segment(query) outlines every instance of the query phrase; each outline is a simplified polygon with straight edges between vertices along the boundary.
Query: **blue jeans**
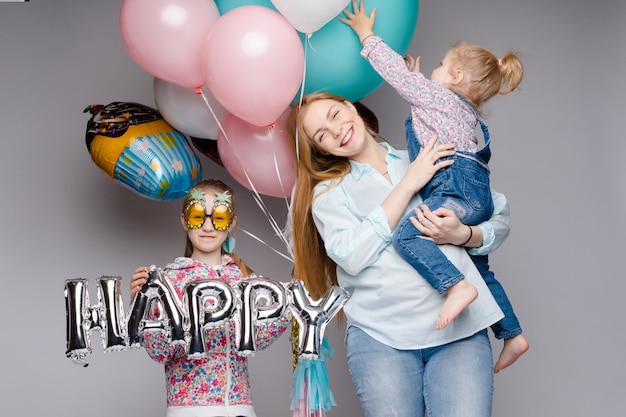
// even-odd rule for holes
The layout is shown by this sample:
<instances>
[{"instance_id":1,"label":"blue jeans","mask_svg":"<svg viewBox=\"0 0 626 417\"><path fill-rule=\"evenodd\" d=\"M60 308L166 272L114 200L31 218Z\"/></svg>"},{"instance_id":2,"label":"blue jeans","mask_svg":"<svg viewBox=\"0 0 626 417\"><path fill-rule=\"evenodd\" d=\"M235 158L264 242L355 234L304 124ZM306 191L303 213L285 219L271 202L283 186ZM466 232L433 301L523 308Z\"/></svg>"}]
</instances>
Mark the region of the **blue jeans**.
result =
<instances>
[{"instance_id":1,"label":"blue jeans","mask_svg":"<svg viewBox=\"0 0 626 417\"><path fill-rule=\"evenodd\" d=\"M453 158L454 164L438 171L433 178L422 190L423 203L431 210L442 207L453 210L464 224L476 225L490 219L493 209L487 164L491 157L488 128L481 122L486 144L477 154L458 153ZM465 277L447 258L433 241L424 238L409 220L413 213L409 213L397 226L392 237L394 249L436 289L441 295L450 287ZM497 339L510 338L523 332L510 302L502 286L489 269L487 256L472 257L473 260L495 299L505 315L503 319L491 327ZM415 159L422 147L413 130L410 116L405 123L407 144L411 160Z\"/></svg>"},{"instance_id":2,"label":"blue jeans","mask_svg":"<svg viewBox=\"0 0 626 417\"><path fill-rule=\"evenodd\" d=\"M422 190L423 204L432 210L442 207L453 210L464 224L475 225L489 219L493 212L493 204L489 182L489 173L475 161L464 157L454 156L454 164L438 171L432 179ZM424 238L422 233L412 224L409 218L416 215L412 212L400 221L393 234L392 241L397 252L409 263L438 291L442 294L451 286L457 283L464 278L463 274L453 265L432 240Z\"/></svg>"},{"instance_id":3,"label":"blue jeans","mask_svg":"<svg viewBox=\"0 0 626 417\"><path fill-rule=\"evenodd\" d=\"M458 152L450 158L455 162L450 166L439 170L420 192L424 203L431 211L441 207L453 210L463 224L476 225L489 219L493 212L493 202L491 194L488 163L491 157L489 142L489 132L487 126L481 121L481 125L485 139L485 146L475 153ZM394 231L392 238L392 242L397 252L409 263L441 294L464 278L463 274L452 264L433 241L425 238L413 225L409 218L415 214L411 212L402 219ZM405 120L406 141L411 161L415 159L423 147L414 132L411 116Z\"/></svg>"},{"instance_id":4,"label":"blue jeans","mask_svg":"<svg viewBox=\"0 0 626 417\"><path fill-rule=\"evenodd\" d=\"M348 364L354 386L366 417L424 417L427 411L429 417L491 417L493 393L493 360L490 342L485 329L468 338L437 347L414 350L397 350L377 341L355 326L349 326L346 338Z\"/></svg>"},{"instance_id":5,"label":"blue jeans","mask_svg":"<svg viewBox=\"0 0 626 417\"><path fill-rule=\"evenodd\" d=\"M488 256L480 256L470 255L473 261L484 280L497 303L503 312L504 316L501 320L491 326L491 328L496 338L501 339L510 338L522 333L522 329L507 295L503 287L495 277L494 273L489 269Z\"/></svg>"}]
</instances>

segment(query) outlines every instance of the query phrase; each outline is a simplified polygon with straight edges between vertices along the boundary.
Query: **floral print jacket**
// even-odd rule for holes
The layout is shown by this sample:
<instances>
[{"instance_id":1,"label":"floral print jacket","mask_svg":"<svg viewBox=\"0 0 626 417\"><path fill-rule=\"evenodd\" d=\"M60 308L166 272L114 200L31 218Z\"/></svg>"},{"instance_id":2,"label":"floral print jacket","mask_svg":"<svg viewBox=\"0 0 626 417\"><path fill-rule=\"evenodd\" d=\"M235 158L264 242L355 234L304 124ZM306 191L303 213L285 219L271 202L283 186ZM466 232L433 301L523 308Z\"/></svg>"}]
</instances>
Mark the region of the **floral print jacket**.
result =
<instances>
[{"instance_id":1,"label":"floral print jacket","mask_svg":"<svg viewBox=\"0 0 626 417\"><path fill-rule=\"evenodd\" d=\"M145 332L144 337L144 346L149 356L158 363L164 364L166 379L168 415L172 415L170 407L210 407L215 408L214 412L203 410L202 415L223 415L230 410L239 415L255 416L252 404L248 371L248 358L236 351L235 325L228 321L226 325L205 329L206 357L199 359L189 359L183 346L170 344L164 332ZM180 300L182 300L184 288L189 282L206 279L219 279L230 284L235 284L243 279L240 269L230 256L223 255L221 268L213 267L196 260L180 257L163 268L164 275L172 284ZM256 349L265 349L291 325L291 314L285 313L279 320L258 323L256 338Z\"/></svg>"}]
</instances>

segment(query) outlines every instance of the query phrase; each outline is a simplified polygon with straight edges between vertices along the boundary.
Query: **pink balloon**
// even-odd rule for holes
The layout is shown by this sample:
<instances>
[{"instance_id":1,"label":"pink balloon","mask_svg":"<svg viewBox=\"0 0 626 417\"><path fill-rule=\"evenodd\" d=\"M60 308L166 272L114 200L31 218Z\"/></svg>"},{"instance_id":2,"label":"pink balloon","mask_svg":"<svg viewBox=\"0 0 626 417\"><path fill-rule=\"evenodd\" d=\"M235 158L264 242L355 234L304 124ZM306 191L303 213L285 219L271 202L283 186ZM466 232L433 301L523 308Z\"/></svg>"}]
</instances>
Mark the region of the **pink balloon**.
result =
<instances>
[{"instance_id":1,"label":"pink balloon","mask_svg":"<svg viewBox=\"0 0 626 417\"><path fill-rule=\"evenodd\" d=\"M237 182L249 189L255 189L260 194L283 198L290 197L295 180L295 168L291 146L286 124L290 112L287 110L279 117L274 126L254 126L228 112L222 121L222 125L226 134L219 132L217 142L219 154L224 167Z\"/></svg>"},{"instance_id":2,"label":"pink balloon","mask_svg":"<svg viewBox=\"0 0 626 417\"><path fill-rule=\"evenodd\" d=\"M258 126L267 126L276 120L289 106L296 94L302 80L304 65L304 51L298 33L285 18L278 13L268 8L260 6L240 6L224 14L212 27L206 41L203 61L206 84L215 97L227 111L251 124Z\"/></svg>"},{"instance_id":3,"label":"pink balloon","mask_svg":"<svg viewBox=\"0 0 626 417\"><path fill-rule=\"evenodd\" d=\"M204 76L202 68L202 53L204 43L211 27L220 17L219 10L213 1L203 0L124 0L121 7L119 22L122 39L131 57L147 72L158 78L190 88L198 88L204 84Z\"/></svg>"},{"instance_id":4,"label":"pink balloon","mask_svg":"<svg viewBox=\"0 0 626 417\"><path fill-rule=\"evenodd\" d=\"M207 100L208 106L201 94L196 94L196 89L190 89L154 77L153 85L156 105L163 118L173 127L183 133L193 137L205 139L217 139L220 121L227 112L204 87L202 90Z\"/></svg>"}]
</instances>

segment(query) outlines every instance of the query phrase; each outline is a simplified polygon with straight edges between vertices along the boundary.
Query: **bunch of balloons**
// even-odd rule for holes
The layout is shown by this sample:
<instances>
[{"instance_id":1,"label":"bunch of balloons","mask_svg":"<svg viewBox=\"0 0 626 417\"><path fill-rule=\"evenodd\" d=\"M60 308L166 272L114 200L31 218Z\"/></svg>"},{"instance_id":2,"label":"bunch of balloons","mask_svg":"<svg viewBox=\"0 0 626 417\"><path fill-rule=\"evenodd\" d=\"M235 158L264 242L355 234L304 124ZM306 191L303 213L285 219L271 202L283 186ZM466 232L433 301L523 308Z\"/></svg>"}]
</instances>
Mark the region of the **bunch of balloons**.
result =
<instances>
[{"instance_id":1,"label":"bunch of balloons","mask_svg":"<svg viewBox=\"0 0 626 417\"><path fill-rule=\"evenodd\" d=\"M290 144L284 128L284 116L300 94L323 90L342 95L352 101L357 101L367 96L382 84L382 80L360 55L361 45L351 29L336 19L345 7L352 8L348 0L123 0L120 13L120 31L126 49L139 66L155 77L154 88L157 107L165 119L176 129L189 136L202 140L218 140L220 158L228 172L241 184L262 194L279 197L288 197L295 180ZM418 0L366 0L366 8L378 8L375 30L393 48L402 54L408 49L417 21Z\"/></svg>"}]
</instances>

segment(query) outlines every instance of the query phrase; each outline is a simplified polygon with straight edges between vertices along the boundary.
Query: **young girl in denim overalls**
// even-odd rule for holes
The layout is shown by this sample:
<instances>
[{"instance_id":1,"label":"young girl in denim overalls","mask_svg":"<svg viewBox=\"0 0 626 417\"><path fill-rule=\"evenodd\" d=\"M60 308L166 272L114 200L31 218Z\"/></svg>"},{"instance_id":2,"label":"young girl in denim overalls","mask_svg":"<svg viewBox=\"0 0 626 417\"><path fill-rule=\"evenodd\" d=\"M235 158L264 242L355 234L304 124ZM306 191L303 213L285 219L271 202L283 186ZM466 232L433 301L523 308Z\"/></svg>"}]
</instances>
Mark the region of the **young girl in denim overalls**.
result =
<instances>
[{"instance_id":1,"label":"young girl in denim overalls","mask_svg":"<svg viewBox=\"0 0 626 417\"><path fill-rule=\"evenodd\" d=\"M442 208L454 211L462 223L468 225L468 238L461 246L475 247L473 238L480 231L484 238L489 238L489 231L484 231L475 226L489 219L493 211L488 164L491 154L489 146L489 132L479 115L483 103L497 94L507 94L517 88L523 76L522 64L515 52L509 52L501 60L481 47L467 43L458 43L449 49L438 68L434 70L429 81L419 70L419 61L409 56L401 57L373 33L376 8L367 16L361 0L359 5L353 0L354 13L344 10L346 18L338 18L354 30L363 45L361 55L368 60L374 69L411 104L411 114L406 121L406 141L411 160L415 159L425 142L436 134L440 143L455 143L454 164L439 171L422 190L423 204L422 209L433 211ZM437 319L436 328L442 329L450 324L477 296L476 288L466 281L463 274L453 265L432 240L424 237L416 227L414 216L410 214L399 223L393 234L393 244L397 252L409 263L440 293L447 296ZM495 336L504 340L504 348L494 368L495 373L511 364L528 349L528 344L503 288L489 269L487 255L473 254L470 248L471 257L506 317L492 326ZM483 140L481 145L476 134L477 126L481 128Z\"/></svg>"}]
</instances>

